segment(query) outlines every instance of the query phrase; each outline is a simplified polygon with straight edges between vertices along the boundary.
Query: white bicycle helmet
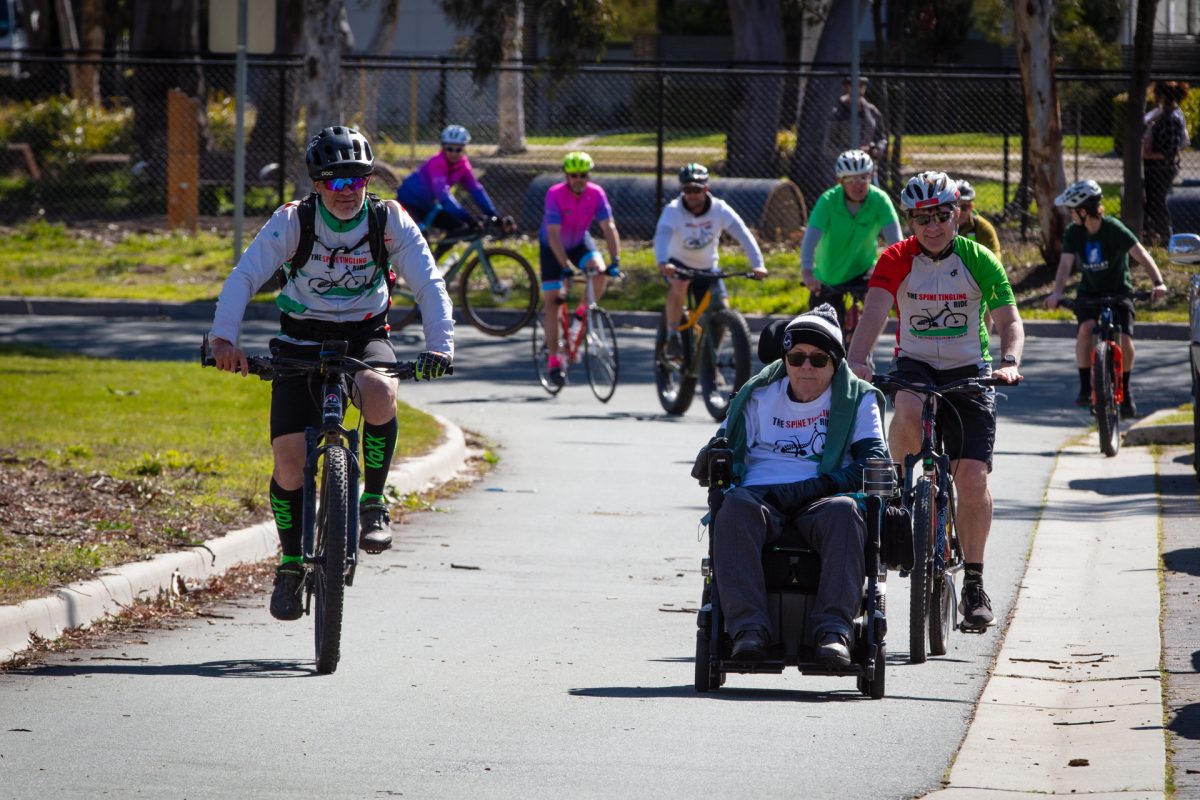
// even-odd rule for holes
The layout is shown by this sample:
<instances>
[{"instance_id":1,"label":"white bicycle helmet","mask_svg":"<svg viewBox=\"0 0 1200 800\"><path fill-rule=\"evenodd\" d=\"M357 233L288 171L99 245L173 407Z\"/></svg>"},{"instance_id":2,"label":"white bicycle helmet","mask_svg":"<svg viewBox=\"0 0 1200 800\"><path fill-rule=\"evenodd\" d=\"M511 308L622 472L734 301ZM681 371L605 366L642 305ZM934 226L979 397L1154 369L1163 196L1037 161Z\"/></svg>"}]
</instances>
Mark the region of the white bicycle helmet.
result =
<instances>
[{"instance_id":1,"label":"white bicycle helmet","mask_svg":"<svg viewBox=\"0 0 1200 800\"><path fill-rule=\"evenodd\" d=\"M835 163L835 172L838 179L870 173L876 168L872 159L866 152L859 149L853 149L841 153Z\"/></svg>"},{"instance_id":2,"label":"white bicycle helmet","mask_svg":"<svg viewBox=\"0 0 1200 800\"><path fill-rule=\"evenodd\" d=\"M958 180L959 200L964 201L973 201L976 195L975 191L970 182L964 179L965 180Z\"/></svg>"},{"instance_id":3,"label":"white bicycle helmet","mask_svg":"<svg viewBox=\"0 0 1200 800\"><path fill-rule=\"evenodd\" d=\"M1091 201L1101 199L1102 191L1098 183L1092 180L1082 180L1072 184L1061 194L1056 197L1054 201L1055 206L1074 209L1087 204Z\"/></svg>"},{"instance_id":4,"label":"white bicycle helmet","mask_svg":"<svg viewBox=\"0 0 1200 800\"><path fill-rule=\"evenodd\" d=\"M471 137L467 129L460 125L452 124L445 127L441 134L441 144L446 144L464 146L471 142Z\"/></svg>"},{"instance_id":5,"label":"white bicycle helmet","mask_svg":"<svg viewBox=\"0 0 1200 800\"><path fill-rule=\"evenodd\" d=\"M901 200L904 208L910 210L956 204L959 194L957 183L943 172L933 171L926 171L918 174L909 180L901 193Z\"/></svg>"}]
</instances>

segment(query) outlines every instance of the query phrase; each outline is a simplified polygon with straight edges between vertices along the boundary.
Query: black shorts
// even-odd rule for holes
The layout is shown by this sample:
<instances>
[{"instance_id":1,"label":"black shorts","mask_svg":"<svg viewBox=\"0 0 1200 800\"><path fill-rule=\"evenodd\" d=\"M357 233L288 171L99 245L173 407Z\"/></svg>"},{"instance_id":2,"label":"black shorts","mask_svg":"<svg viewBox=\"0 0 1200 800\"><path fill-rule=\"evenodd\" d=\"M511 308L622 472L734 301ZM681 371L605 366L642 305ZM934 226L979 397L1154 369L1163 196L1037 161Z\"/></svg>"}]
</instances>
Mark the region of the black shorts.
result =
<instances>
[{"instance_id":1,"label":"black shorts","mask_svg":"<svg viewBox=\"0 0 1200 800\"><path fill-rule=\"evenodd\" d=\"M952 460L966 458L985 462L990 473L996 432L995 397L993 390L980 394L952 393L939 400L936 421L938 431L941 435L943 452ZM947 370L935 370L923 362L901 357L895 363L894 374L914 383L942 384L966 377L988 377L991 373L990 367L970 366Z\"/></svg>"},{"instance_id":2,"label":"black shorts","mask_svg":"<svg viewBox=\"0 0 1200 800\"><path fill-rule=\"evenodd\" d=\"M687 279L689 292L692 299L693 307L697 307L707 291L712 290L712 298L710 302L714 303L716 308L724 308L727 304L728 293L723 279L708 275ZM677 267L693 269L677 259L669 259L669 263ZM663 280L669 287L670 279L663 275Z\"/></svg>"},{"instance_id":3,"label":"black shorts","mask_svg":"<svg viewBox=\"0 0 1200 800\"><path fill-rule=\"evenodd\" d=\"M1132 299L1126 298L1112 305L1114 326L1118 330L1133 338L1134 328L1135 312ZM1073 308L1077 321L1080 325L1097 320L1101 309L1092 298L1086 295L1077 295Z\"/></svg>"},{"instance_id":4,"label":"black shorts","mask_svg":"<svg viewBox=\"0 0 1200 800\"><path fill-rule=\"evenodd\" d=\"M564 279L578 273L574 269L566 273L549 245L542 241L539 252L540 262L540 274L543 292L556 291L562 288ZM584 270L592 258L598 259L603 267L603 263L593 238L588 232L580 244L566 250L567 257L580 271Z\"/></svg>"},{"instance_id":5,"label":"black shorts","mask_svg":"<svg viewBox=\"0 0 1200 800\"><path fill-rule=\"evenodd\" d=\"M322 377L316 374L277 378L273 382L272 389L270 419L270 435L272 440L282 435L305 432L306 428L320 426L322 400L320 396ZM366 338L351 342L348 355L362 361L393 362L397 360L391 344L386 338ZM272 353L282 357L317 361L321 345L299 345L272 338L270 345Z\"/></svg>"}]
</instances>

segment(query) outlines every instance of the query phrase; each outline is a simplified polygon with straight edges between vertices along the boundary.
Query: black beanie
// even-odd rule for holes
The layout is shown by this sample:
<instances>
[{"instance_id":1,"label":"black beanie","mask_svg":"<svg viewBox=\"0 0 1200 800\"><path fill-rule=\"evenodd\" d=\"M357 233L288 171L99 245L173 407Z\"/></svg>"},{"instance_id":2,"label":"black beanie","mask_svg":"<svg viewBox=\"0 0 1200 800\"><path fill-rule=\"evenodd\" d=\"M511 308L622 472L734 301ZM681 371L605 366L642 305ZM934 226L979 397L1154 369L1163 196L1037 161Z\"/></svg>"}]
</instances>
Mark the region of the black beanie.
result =
<instances>
[{"instance_id":1,"label":"black beanie","mask_svg":"<svg viewBox=\"0 0 1200 800\"><path fill-rule=\"evenodd\" d=\"M815 346L829 354L834 360L835 369L839 362L845 358L845 350L842 339L842 334L835 309L826 302L815 309L794 318L785 328L783 340L783 352L787 353L796 343L803 343Z\"/></svg>"}]
</instances>

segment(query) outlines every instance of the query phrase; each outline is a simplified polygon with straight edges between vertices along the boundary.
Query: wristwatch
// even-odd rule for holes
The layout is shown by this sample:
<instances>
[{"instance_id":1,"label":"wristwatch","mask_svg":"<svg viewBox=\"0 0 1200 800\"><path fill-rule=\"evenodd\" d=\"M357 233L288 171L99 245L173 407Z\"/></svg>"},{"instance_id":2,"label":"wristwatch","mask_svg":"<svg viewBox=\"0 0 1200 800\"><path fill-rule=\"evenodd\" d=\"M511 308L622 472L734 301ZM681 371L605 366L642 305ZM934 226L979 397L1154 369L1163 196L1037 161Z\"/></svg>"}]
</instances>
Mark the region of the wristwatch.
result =
<instances>
[{"instance_id":1,"label":"wristwatch","mask_svg":"<svg viewBox=\"0 0 1200 800\"><path fill-rule=\"evenodd\" d=\"M1013 367L1018 367L1018 361L1015 355L1011 354L1006 354L1001 358L1001 362L1004 367L1012 366Z\"/></svg>"}]
</instances>

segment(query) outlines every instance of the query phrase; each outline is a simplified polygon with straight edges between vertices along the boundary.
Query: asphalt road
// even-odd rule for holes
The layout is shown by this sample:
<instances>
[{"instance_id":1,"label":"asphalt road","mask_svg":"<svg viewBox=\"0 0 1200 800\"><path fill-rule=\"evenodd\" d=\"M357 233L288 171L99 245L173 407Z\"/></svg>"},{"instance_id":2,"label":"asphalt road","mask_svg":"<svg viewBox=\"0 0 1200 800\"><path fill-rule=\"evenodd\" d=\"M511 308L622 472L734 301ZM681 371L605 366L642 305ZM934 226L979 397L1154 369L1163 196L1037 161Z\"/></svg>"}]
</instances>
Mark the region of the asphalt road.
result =
<instances>
[{"instance_id":1,"label":"asphalt road","mask_svg":"<svg viewBox=\"0 0 1200 800\"><path fill-rule=\"evenodd\" d=\"M650 331L621 329L623 382L607 406L594 401L580 370L560 396L551 400L535 383L528 338L486 339L464 328L453 379L403 388L404 396L496 441L502 461L484 482L398 530L396 548L370 561L348 594L342 665L333 676L314 675L310 622L273 622L261 597L184 629L146 634L122 647L52 658L48 665L0 676L0 797L268 797L299 794L334 797L462 797L767 796L905 798L935 789L962 739L1001 635L952 636L950 654L919 666L907 665L907 581L891 578L887 699L870 702L848 678L731 675L722 691L700 696L691 688L700 561L706 550L698 525L705 495L687 475L693 456L716 428L699 403L682 418L665 418L657 405L649 365ZM1084 430L1090 418L1068 404L1077 386L1068 339L1034 339L1027 348L1024 383L1000 401L1000 438L993 477L997 515L988 552L986 583L1001 618L1010 607L1058 447ZM17 317L0 319L0 338L137 358L191 358L203 323ZM1145 413L1189 399L1183 342L1139 342L1138 402ZM264 343L273 325L248 325L247 344ZM397 348L415 353L418 341L402 331Z\"/></svg>"}]
</instances>

